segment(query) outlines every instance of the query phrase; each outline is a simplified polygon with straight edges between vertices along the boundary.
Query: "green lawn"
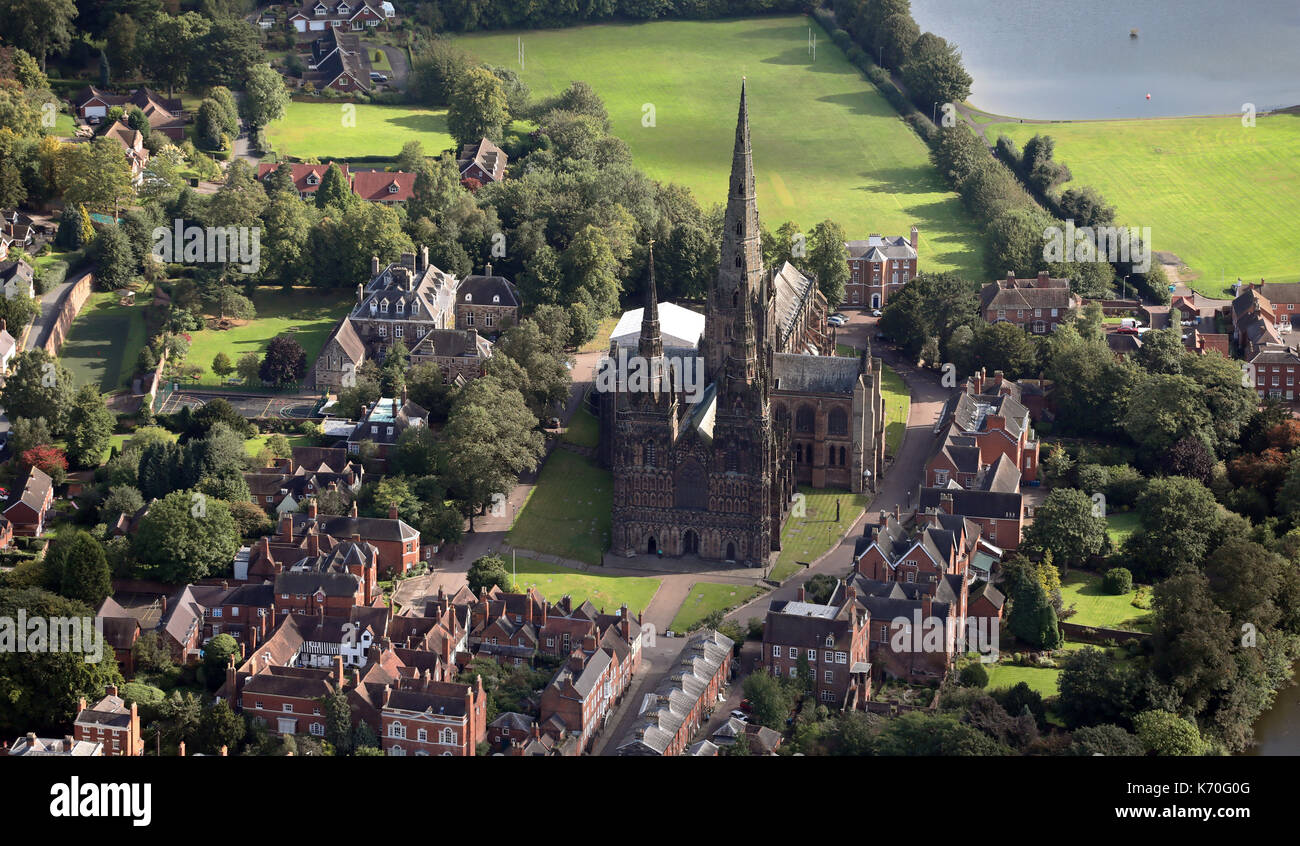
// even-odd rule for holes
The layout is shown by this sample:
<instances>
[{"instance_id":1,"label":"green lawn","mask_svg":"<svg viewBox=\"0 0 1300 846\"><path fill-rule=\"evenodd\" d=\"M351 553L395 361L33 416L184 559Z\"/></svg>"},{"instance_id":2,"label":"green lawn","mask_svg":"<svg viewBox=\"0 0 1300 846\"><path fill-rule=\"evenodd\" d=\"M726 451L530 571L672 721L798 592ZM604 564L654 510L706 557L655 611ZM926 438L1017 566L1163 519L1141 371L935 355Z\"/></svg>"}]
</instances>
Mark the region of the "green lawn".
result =
<instances>
[{"instance_id":1,"label":"green lawn","mask_svg":"<svg viewBox=\"0 0 1300 846\"><path fill-rule=\"evenodd\" d=\"M610 544L612 480L611 474L583 457L563 449L556 449L551 454L540 474L537 484L520 510L506 538L512 546L598 565Z\"/></svg>"},{"instance_id":2,"label":"green lawn","mask_svg":"<svg viewBox=\"0 0 1300 846\"><path fill-rule=\"evenodd\" d=\"M909 391L899 374L887 365L882 365L882 396L885 406L886 428L885 437L887 455L895 456L901 446L906 432L910 399Z\"/></svg>"},{"instance_id":3,"label":"green lawn","mask_svg":"<svg viewBox=\"0 0 1300 846\"><path fill-rule=\"evenodd\" d=\"M1140 521L1136 511L1118 512L1107 515L1107 532L1113 543L1117 546L1121 544L1134 532L1140 527Z\"/></svg>"},{"instance_id":4,"label":"green lawn","mask_svg":"<svg viewBox=\"0 0 1300 846\"><path fill-rule=\"evenodd\" d=\"M392 67L384 51L375 47L367 48L370 55L372 70L385 73L391 74Z\"/></svg>"},{"instance_id":5,"label":"green lawn","mask_svg":"<svg viewBox=\"0 0 1300 846\"><path fill-rule=\"evenodd\" d=\"M596 334L593 339L582 345L578 351L582 353L592 352L607 353L609 349L610 337L621 316L611 316L600 321Z\"/></svg>"},{"instance_id":6,"label":"green lawn","mask_svg":"<svg viewBox=\"0 0 1300 846\"><path fill-rule=\"evenodd\" d=\"M1258 116L1255 127L1243 127L1240 117L1085 122L1044 125L997 123L986 128L990 140L1004 133L1021 145L1038 131L1056 139L1055 157L1069 166L1075 179L1069 185L1092 185L1116 208L1119 225L1149 227L1154 250L1173 251L1199 278L1189 284L1208 295L1220 296L1239 275L1243 280L1300 281L1292 230L1300 212L1300 114ZM1250 250L1240 250L1237 244L1250 242Z\"/></svg>"},{"instance_id":7,"label":"green lawn","mask_svg":"<svg viewBox=\"0 0 1300 846\"><path fill-rule=\"evenodd\" d=\"M599 438L599 421L581 405L574 414L563 437L565 441L581 446L594 449L598 446Z\"/></svg>"},{"instance_id":8,"label":"green lawn","mask_svg":"<svg viewBox=\"0 0 1300 846\"><path fill-rule=\"evenodd\" d=\"M1144 622L1150 613L1131 605L1137 590L1121 595L1114 595L1104 592L1100 576L1075 570L1062 580L1062 596L1064 608L1075 605L1076 613L1067 618L1067 622L1083 625L1137 631L1149 629L1149 622Z\"/></svg>"},{"instance_id":9,"label":"green lawn","mask_svg":"<svg viewBox=\"0 0 1300 846\"><path fill-rule=\"evenodd\" d=\"M670 624L670 629L676 633L684 633L699 625L705 618L715 611L728 611L751 600L762 591L759 587L709 582L697 582L691 586L687 597Z\"/></svg>"},{"instance_id":10,"label":"green lawn","mask_svg":"<svg viewBox=\"0 0 1300 846\"><path fill-rule=\"evenodd\" d=\"M782 549L770 575L772 580L781 581L799 570L798 562L812 562L832 548L860 516L868 501L865 495L832 489L819 490L800 485L799 491L803 494L806 517L790 516L781 531ZM835 520L837 498L840 502L840 520Z\"/></svg>"},{"instance_id":11,"label":"green lawn","mask_svg":"<svg viewBox=\"0 0 1300 846\"><path fill-rule=\"evenodd\" d=\"M569 595L576 606L587 600L606 613L613 613L625 602L633 615L644 611L659 588L663 580L651 577L615 577L598 573L585 573L559 565L518 557L514 561L515 575L514 590L521 593L531 586L550 602L558 601L563 595ZM508 554L504 558L508 570L512 565L511 558Z\"/></svg>"},{"instance_id":12,"label":"green lawn","mask_svg":"<svg viewBox=\"0 0 1300 846\"><path fill-rule=\"evenodd\" d=\"M220 384L221 379L210 370L213 358L220 352L226 352L233 364L243 354L250 351L262 354L272 338L282 333L291 333L306 352L309 369L337 320L346 313L354 301L347 292L312 289L302 289L287 294L279 288L265 288L256 290L253 300L257 313L256 318L244 325L224 330L206 328L191 334L192 342L184 364L202 368L201 384Z\"/></svg>"},{"instance_id":13,"label":"green lawn","mask_svg":"<svg viewBox=\"0 0 1300 846\"><path fill-rule=\"evenodd\" d=\"M60 352L60 361L71 372L78 387L94 383L105 393L129 386L139 352L147 341L144 317L145 301L139 298L136 305L122 306L115 292L91 293L73 322Z\"/></svg>"},{"instance_id":14,"label":"green lawn","mask_svg":"<svg viewBox=\"0 0 1300 846\"><path fill-rule=\"evenodd\" d=\"M245 444L245 451L248 456L255 458L266 445L269 439L274 433L269 433L246 439ZM301 434L287 434L286 437L291 447L298 446L311 446L314 441L313 436Z\"/></svg>"},{"instance_id":15,"label":"green lawn","mask_svg":"<svg viewBox=\"0 0 1300 846\"><path fill-rule=\"evenodd\" d=\"M1013 687L1023 681L1031 688L1045 697L1058 696L1058 683L1061 669L1020 666L1000 663L985 665L990 680L985 689L990 690Z\"/></svg>"},{"instance_id":16,"label":"green lawn","mask_svg":"<svg viewBox=\"0 0 1300 846\"><path fill-rule=\"evenodd\" d=\"M294 102L289 103L283 118L267 128L270 141L278 156L315 157L323 161L333 158L345 159L359 156L396 155L407 141L416 140L421 142L426 153L431 155L456 146L446 127L446 110L332 102Z\"/></svg>"},{"instance_id":17,"label":"green lawn","mask_svg":"<svg viewBox=\"0 0 1300 846\"><path fill-rule=\"evenodd\" d=\"M920 226L922 271L959 270L974 280L984 277L983 244L970 218L929 161L927 147L821 30L815 65L806 50L810 19L800 15L712 21L675 21L587 26L523 33L527 67L519 73L536 98L556 94L576 79L590 83L605 101L614 133L628 143L638 166L653 178L687 185L705 208L726 198L741 76L748 78L749 109L760 215L773 231L787 219L806 229L828 217L838 222L852 239L875 233L906 235L911 224ZM517 70L517 32L462 36L456 43L483 62ZM654 106L653 126L642 125L646 104Z\"/></svg>"}]
</instances>

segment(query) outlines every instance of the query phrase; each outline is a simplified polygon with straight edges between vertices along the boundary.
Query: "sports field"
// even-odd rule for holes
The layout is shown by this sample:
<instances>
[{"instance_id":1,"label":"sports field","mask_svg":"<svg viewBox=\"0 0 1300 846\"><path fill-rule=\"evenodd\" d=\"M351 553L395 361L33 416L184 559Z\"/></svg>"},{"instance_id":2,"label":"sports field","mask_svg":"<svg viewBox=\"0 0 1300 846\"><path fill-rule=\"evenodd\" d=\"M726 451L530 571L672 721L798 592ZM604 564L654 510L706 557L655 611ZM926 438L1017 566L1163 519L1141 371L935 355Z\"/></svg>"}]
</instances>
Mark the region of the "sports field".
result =
<instances>
[{"instance_id":1,"label":"sports field","mask_svg":"<svg viewBox=\"0 0 1300 846\"><path fill-rule=\"evenodd\" d=\"M110 392L129 385L139 352L146 340L143 303L129 306L120 305L118 295L113 292L91 293L73 322L60 352L60 361L71 372L78 387L88 384L97 385L102 392Z\"/></svg>"},{"instance_id":2,"label":"sports field","mask_svg":"<svg viewBox=\"0 0 1300 846\"><path fill-rule=\"evenodd\" d=\"M262 354L272 338L283 333L290 333L303 348L310 368L334 325L346 312L354 300L345 292L315 289L300 289L288 294L278 288L256 290L253 299L257 317L244 325L222 330L208 328L191 333L192 343L184 363L203 369L199 384L220 385L220 379L211 370L211 363L218 352L225 352L233 363L249 351Z\"/></svg>"},{"instance_id":3,"label":"sports field","mask_svg":"<svg viewBox=\"0 0 1300 846\"><path fill-rule=\"evenodd\" d=\"M273 149L281 157L315 157L323 161L361 156L397 156L404 144L412 140L421 141L426 154L432 155L456 146L446 127L446 110L324 101L318 102L293 102L286 107L285 116L267 129Z\"/></svg>"},{"instance_id":4,"label":"sports field","mask_svg":"<svg viewBox=\"0 0 1300 846\"><path fill-rule=\"evenodd\" d=\"M1041 124L997 123L986 127L990 141L1005 133L1020 145L1039 132L1056 139L1055 158L1070 167L1074 185L1092 185L1117 209L1117 224L1150 228L1154 250L1174 252L1197 276L1187 283L1208 296L1221 296L1234 280L1300 281L1300 254L1294 237L1295 221L1300 218L1300 114L1259 115L1254 127L1243 126L1241 117L1227 117Z\"/></svg>"},{"instance_id":5,"label":"sports field","mask_svg":"<svg viewBox=\"0 0 1300 846\"><path fill-rule=\"evenodd\" d=\"M789 219L806 228L828 217L840 223L851 239L875 233L904 236L913 222L920 227L922 270L961 270L975 280L983 277L983 246L969 217L929 162L925 145L819 27L815 64L807 49L810 19L798 15L719 21L673 21L638 24L611 24L524 33L525 66L520 73L536 97L558 93L573 80L586 80L604 99L615 133L629 144L639 167L654 178L688 185L704 207L725 201L742 75L748 78L750 120L760 215L772 231ZM519 69L516 33L461 36L459 45L485 63Z\"/></svg>"}]
</instances>

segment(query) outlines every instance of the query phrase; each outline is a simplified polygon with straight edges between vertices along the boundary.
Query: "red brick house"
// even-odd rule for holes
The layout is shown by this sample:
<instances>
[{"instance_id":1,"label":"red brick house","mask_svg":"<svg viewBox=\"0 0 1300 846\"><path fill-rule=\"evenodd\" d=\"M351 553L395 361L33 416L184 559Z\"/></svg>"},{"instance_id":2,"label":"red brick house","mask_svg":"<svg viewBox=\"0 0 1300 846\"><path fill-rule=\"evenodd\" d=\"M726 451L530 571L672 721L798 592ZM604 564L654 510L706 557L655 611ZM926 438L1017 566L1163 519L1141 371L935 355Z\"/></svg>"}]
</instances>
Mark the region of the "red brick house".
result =
<instances>
[{"instance_id":1,"label":"red brick house","mask_svg":"<svg viewBox=\"0 0 1300 846\"><path fill-rule=\"evenodd\" d=\"M49 475L38 468L31 467L18 494L4 510L3 515L12 526L12 534L20 536L35 537L44 533L46 519L54 498L53 483Z\"/></svg>"},{"instance_id":2,"label":"red brick house","mask_svg":"<svg viewBox=\"0 0 1300 846\"><path fill-rule=\"evenodd\" d=\"M326 173L333 161L321 164L289 163L294 185L299 194L300 198L305 200L314 197ZM280 163L261 162L258 166L257 179L264 181L268 180L273 172L286 164ZM345 179L350 178L347 163L337 163Z\"/></svg>"},{"instance_id":3,"label":"red brick house","mask_svg":"<svg viewBox=\"0 0 1300 846\"><path fill-rule=\"evenodd\" d=\"M75 719L73 736L75 740L102 744L104 756L143 756L144 747L139 716L136 703L132 702L129 706L118 696L118 688L111 684L106 687L106 695L88 709L85 698L79 700L78 713Z\"/></svg>"},{"instance_id":4,"label":"red brick house","mask_svg":"<svg viewBox=\"0 0 1300 846\"><path fill-rule=\"evenodd\" d=\"M480 675L473 685L468 684L436 681L429 678L401 678L395 684L384 689L381 711L382 726L381 741L385 753L390 756L474 756L478 743L485 741L487 735L486 696Z\"/></svg>"},{"instance_id":5,"label":"red brick house","mask_svg":"<svg viewBox=\"0 0 1300 846\"><path fill-rule=\"evenodd\" d=\"M1068 278L1051 278L1047 271L1040 271L1036 278L1028 279L1018 278L1009 273L1006 279L984 285L980 297L980 313L988 323L1011 322L1034 334L1048 334L1068 319L1081 304L1081 299L1070 290Z\"/></svg>"},{"instance_id":6,"label":"red brick house","mask_svg":"<svg viewBox=\"0 0 1300 846\"><path fill-rule=\"evenodd\" d=\"M420 554L419 531L399 519L396 507L390 507L388 518L374 518L349 515L322 515L318 513L314 502L309 502L306 513L282 514L276 540L283 544L292 544L297 539L307 539L312 530L321 537L367 543L376 549L379 574L404 573L418 563Z\"/></svg>"},{"instance_id":7,"label":"red brick house","mask_svg":"<svg viewBox=\"0 0 1300 846\"><path fill-rule=\"evenodd\" d=\"M289 17L288 22L297 33L308 33L323 32L329 29L343 29L349 31L362 31L387 26L396 16L391 3L369 3L364 0L308 0Z\"/></svg>"},{"instance_id":8,"label":"red brick house","mask_svg":"<svg viewBox=\"0 0 1300 846\"><path fill-rule=\"evenodd\" d=\"M868 613L868 653L874 678L882 680L894 678L921 684L936 683L942 680L955 658L964 651L966 622L954 597L952 578L930 586L872 580L858 575L836 591L833 602L839 597L850 597ZM962 585L965 579L957 577Z\"/></svg>"},{"instance_id":9,"label":"red brick house","mask_svg":"<svg viewBox=\"0 0 1300 846\"><path fill-rule=\"evenodd\" d=\"M109 110L119 106L125 112L133 106L140 108L150 125L151 131L160 132L174 142L184 141L185 115L181 98L165 98L147 87L137 88L128 95L118 95L106 92L94 86L85 86L71 98L75 112L81 119L106 118Z\"/></svg>"},{"instance_id":10,"label":"red brick house","mask_svg":"<svg viewBox=\"0 0 1300 846\"><path fill-rule=\"evenodd\" d=\"M848 241L844 243L848 253L849 279L845 287L845 305L873 309L883 309L891 296L916 277L919 241L919 227L912 225L909 238L872 235L866 240Z\"/></svg>"},{"instance_id":11,"label":"red brick house","mask_svg":"<svg viewBox=\"0 0 1300 846\"><path fill-rule=\"evenodd\" d=\"M130 614L110 596L106 598L96 612L96 624L101 627L106 642L112 647L121 672L124 678L129 679L134 675L134 665L133 646L141 635L142 630L138 619Z\"/></svg>"},{"instance_id":12,"label":"red brick house","mask_svg":"<svg viewBox=\"0 0 1300 846\"><path fill-rule=\"evenodd\" d=\"M919 508L921 512L932 515L941 512L951 515L959 515L980 526L980 536L1003 550L1015 550L1020 543L1023 518L1022 495L1018 492L1009 492L990 490L969 490L949 488L925 487L921 492Z\"/></svg>"},{"instance_id":13,"label":"red brick house","mask_svg":"<svg viewBox=\"0 0 1300 846\"><path fill-rule=\"evenodd\" d=\"M413 193L416 176L413 172L365 170L353 172L351 180L353 192L363 200L389 206L399 205L409 200Z\"/></svg>"},{"instance_id":14,"label":"red brick house","mask_svg":"<svg viewBox=\"0 0 1300 846\"><path fill-rule=\"evenodd\" d=\"M856 592L851 587L839 605L809 603L804 600L804 591L800 587L797 601L776 600L770 603L764 627L762 651L764 665L771 676L796 679L802 666L808 674L812 691L821 703L846 708L860 707L870 698L871 686L868 655L869 615L856 603Z\"/></svg>"},{"instance_id":15,"label":"red brick house","mask_svg":"<svg viewBox=\"0 0 1300 846\"><path fill-rule=\"evenodd\" d=\"M540 706L540 721L544 726L552 722L563 727L563 733L575 738L579 754L588 751L596 733L603 727L615 702L614 657L609 650L598 647L596 637L588 635L579 647L575 649L541 695Z\"/></svg>"},{"instance_id":16,"label":"red brick house","mask_svg":"<svg viewBox=\"0 0 1300 846\"><path fill-rule=\"evenodd\" d=\"M486 138L482 138L478 143L466 144L461 149L458 160L458 165L462 180L469 179L476 180L480 185L499 181L505 178L508 156L502 149Z\"/></svg>"},{"instance_id":17,"label":"red brick house","mask_svg":"<svg viewBox=\"0 0 1300 846\"><path fill-rule=\"evenodd\" d=\"M690 741L722 698L730 677L734 641L712 629L703 629L691 636L680 655L675 667L669 670L654 692L645 694L638 707L638 721L618 745L616 754L620 756L674 756L684 754Z\"/></svg>"},{"instance_id":18,"label":"red brick house","mask_svg":"<svg viewBox=\"0 0 1300 846\"><path fill-rule=\"evenodd\" d=\"M958 515L939 514L918 525L912 534L907 531L897 517L882 511L877 525L865 525L863 535L855 544L854 571L870 579L923 584L936 583L945 576L965 573L980 530L978 525Z\"/></svg>"},{"instance_id":19,"label":"red brick house","mask_svg":"<svg viewBox=\"0 0 1300 846\"><path fill-rule=\"evenodd\" d=\"M1291 401L1297 398L1296 378L1300 370L1300 355L1295 348L1280 344L1268 344L1261 347L1257 353L1248 360L1253 371L1255 392L1261 400L1268 397Z\"/></svg>"}]
</instances>

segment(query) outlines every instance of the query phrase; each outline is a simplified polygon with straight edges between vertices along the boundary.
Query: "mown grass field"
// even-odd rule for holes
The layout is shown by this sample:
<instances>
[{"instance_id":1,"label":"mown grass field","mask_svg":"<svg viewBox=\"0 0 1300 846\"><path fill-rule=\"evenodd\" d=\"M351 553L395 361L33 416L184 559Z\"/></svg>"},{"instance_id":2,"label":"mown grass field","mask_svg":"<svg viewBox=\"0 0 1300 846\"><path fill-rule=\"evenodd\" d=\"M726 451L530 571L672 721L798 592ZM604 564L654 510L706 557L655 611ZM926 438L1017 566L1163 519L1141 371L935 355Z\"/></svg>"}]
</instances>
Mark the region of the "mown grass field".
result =
<instances>
[{"instance_id":1,"label":"mown grass field","mask_svg":"<svg viewBox=\"0 0 1300 846\"><path fill-rule=\"evenodd\" d=\"M728 611L747 602L760 593L760 587L710 582L699 582L691 585L687 597L671 622L670 629L676 633L685 633L698 626L714 611Z\"/></svg>"},{"instance_id":2,"label":"mown grass field","mask_svg":"<svg viewBox=\"0 0 1300 846\"><path fill-rule=\"evenodd\" d=\"M144 317L145 302L138 300L136 305L123 306L115 292L92 293L73 322L60 352L60 360L73 376L78 388L89 383L95 385L104 393L129 386L139 352L147 341Z\"/></svg>"},{"instance_id":3,"label":"mown grass field","mask_svg":"<svg viewBox=\"0 0 1300 846\"><path fill-rule=\"evenodd\" d=\"M453 147L455 143L447 131L446 110L365 104L346 104L335 101L295 102L289 104L282 119L273 123L267 130L273 149L282 159L289 156L302 158L315 157L323 161L361 156L397 155L405 143L412 140L420 141L429 156ZM345 106L356 111L347 112Z\"/></svg>"},{"instance_id":4,"label":"mown grass field","mask_svg":"<svg viewBox=\"0 0 1300 846\"><path fill-rule=\"evenodd\" d=\"M868 501L866 496L842 490L819 490L800 485L799 491L804 495L805 516L788 518L781 532L782 549L770 575L771 580L781 581L799 570L799 562L812 562L831 549L849 529L862 513ZM836 521L836 499L840 500L840 519Z\"/></svg>"},{"instance_id":5,"label":"mown grass field","mask_svg":"<svg viewBox=\"0 0 1300 846\"><path fill-rule=\"evenodd\" d=\"M983 246L972 222L929 161L926 146L820 28L815 65L807 52L809 17L782 16L718 21L679 21L588 26L524 33L525 68L519 73L536 97L559 93L573 80L588 81L606 102L614 133L629 144L637 164L652 178L688 185L704 207L725 201L742 75L748 79L750 121L760 216L773 231L786 219L807 228L827 217L839 222L851 239L873 233L906 235L913 222L920 227L922 270L960 270L973 279L983 278ZM516 32L461 36L457 44L486 63L519 70Z\"/></svg>"},{"instance_id":6,"label":"mown grass field","mask_svg":"<svg viewBox=\"0 0 1300 846\"><path fill-rule=\"evenodd\" d=\"M1084 625L1144 632L1149 626L1147 619L1151 613L1131 605L1137 590L1121 595L1108 594L1103 588L1101 577L1080 571L1073 571L1062 579L1062 598L1064 608L1074 605L1077 613L1067 618L1067 622Z\"/></svg>"},{"instance_id":7,"label":"mown grass field","mask_svg":"<svg viewBox=\"0 0 1300 846\"><path fill-rule=\"evenodd\" d=\"M562 448L553 451L543 467L536 485L522 506L507 536L507 541L514 547L599 565L610 542L612 518L611 513L612 475L585 458Z\"/></svg>"},{"instance_id":8,"label":"mown grass field","mask_svg":"<svg viewBox=\"0 0 1300 846\"><path fill-rule=\"evenodd\" d=\"M514 591L522 592L531 586L550 602L556 602L567 593L576 605L588 600L607 613L615 613L620 606L626 603L632 616L645 610L662 583L661 579L650 577L617 577L596 573L582 572L561 566L520 557L515 558L513 564L509 555L504 555L507 568L515 567Z\"/></svg>"},{"instance_id":9,"label":"mown grass field","mask_svg":"<svg viewBox=\"0 0 1300 846\"><path fill-rule=\"evenodd\" d=\"M563 440L579 446L594 449L598 447L599 441L600 425L598 420L584 407L580 406L573 415L563 436Z\"/></svg>"},{"instance_id":10,"label":"mown grass field","mask_svg":"<svg viewBox=\"0 0 1300 846\"><path fill-rule=\"evenodd\" d=\"M1117 210L1117 224L1150 228L1154 250L1175 252L1197 277L1188 284L1207 295L1222 296L1234 280L1300 281L1300 264L1293 231L1300 216L1300 114L1258 116L1255 127L1243 127L1240 117L1194 118L1042 124L992 123L985 130L990 141L1005 133L1020 145L1037 133L1049 134L1056 140L1055 157L1069 166L1074 175L1073 184L1094 186Z\"/></svg>"},{"instance_id":11,"label":"mown grass field","mask_svg":"<svg viewBox=\"0 0 1300 846\"><path fill-rule=\"evenodd\" d=\"M354 301L348 292L311 289L300 289L287 294L281 288L256 290L253 299L257 317L244 325L222 330L208 328L191 333L192 342L184 364L201 367L200 384L220 384L221 380L210 368L216 353L225 352L234 364L244 354L251 351L262 355L271 339L282 333L290 333L306 351L308 369L312 365L336 321L346 313Z\"/></svg>"}]
</instances>

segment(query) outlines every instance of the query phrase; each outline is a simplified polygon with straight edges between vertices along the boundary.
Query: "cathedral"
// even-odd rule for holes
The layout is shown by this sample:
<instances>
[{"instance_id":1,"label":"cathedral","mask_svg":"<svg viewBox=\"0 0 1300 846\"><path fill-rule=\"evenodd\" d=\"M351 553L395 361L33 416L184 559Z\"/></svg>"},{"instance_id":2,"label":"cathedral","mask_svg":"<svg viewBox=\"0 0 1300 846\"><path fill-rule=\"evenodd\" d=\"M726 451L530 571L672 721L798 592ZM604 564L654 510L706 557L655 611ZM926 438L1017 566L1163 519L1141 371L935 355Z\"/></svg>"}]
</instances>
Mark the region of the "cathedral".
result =
<instances>
[{"instance_id":1,"label":"cathedral","mask_svg":"<svg viewBox=\"0 0 1300 846\"><path fill-rule=\"evenodd\" d=\"M609 356L598 365L597 382L601 428L600 459L613 472L612 551L615 555L656 554L765 566L780 547L780 530L796 499L798 485L874 491L883 462L884 418L880 387L880 362L865 351L858 357L837 357L827 323L827 304L816 283L788 262L777 271L764 268L745 88L743 81L717 275L708 291L702 323L694 312L665 303L665 327L657 297L651 244L644 308L626 314L611 338ZM639 363L649 378L634 378L627 370ZM697 370L698 388L686 377ZM619 332L636 322L640 330Z\"/></svg>"}]
</instances>

